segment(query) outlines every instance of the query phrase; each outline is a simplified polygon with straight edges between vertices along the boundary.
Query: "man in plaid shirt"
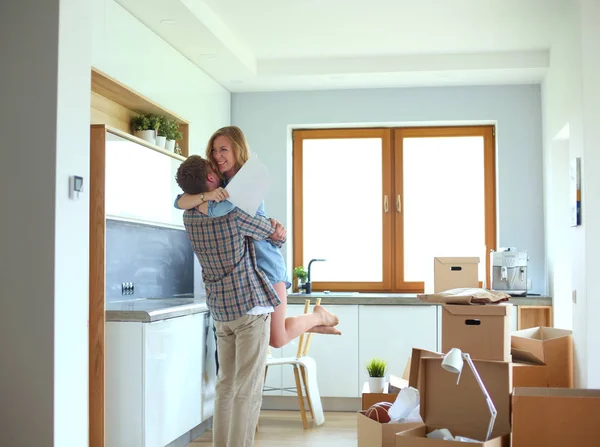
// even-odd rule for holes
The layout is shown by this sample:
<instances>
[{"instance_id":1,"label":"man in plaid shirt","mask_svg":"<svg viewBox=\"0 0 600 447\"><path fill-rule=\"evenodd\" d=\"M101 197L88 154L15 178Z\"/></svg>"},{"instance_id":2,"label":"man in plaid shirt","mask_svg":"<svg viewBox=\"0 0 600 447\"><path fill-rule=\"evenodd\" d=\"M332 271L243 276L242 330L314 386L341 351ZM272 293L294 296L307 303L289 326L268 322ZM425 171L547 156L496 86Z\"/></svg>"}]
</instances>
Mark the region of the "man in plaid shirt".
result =
<instances>
[{"instance_id":1,"label":"man in plaid shirt","mask_svg":"<svg viewBox=\"0 0 600 447\"><path fill-rule=\"evenodd\" d=\"M281 225L263 217L249 215L238 208L223 217L209 217L198 208L184 211L184 224L194 251L202 267L202 273L207 293L207 305L215 322L219 368L216 389L215 410L213 418L213 447L246 447L252 445L261 405L264 375L270 332L270 313L280 302L273 288L263 271L257 268L253 242L249 239L263 240L270 239L280 247L285 241L285 231ZM177 173L177 182L184 192L191 194L210 192L205 195L205 200L222 199L225 193L219 189L220 179L213 171L208 161L198 156L190 156L180 166Z\"/></svg>"}]
</instances>

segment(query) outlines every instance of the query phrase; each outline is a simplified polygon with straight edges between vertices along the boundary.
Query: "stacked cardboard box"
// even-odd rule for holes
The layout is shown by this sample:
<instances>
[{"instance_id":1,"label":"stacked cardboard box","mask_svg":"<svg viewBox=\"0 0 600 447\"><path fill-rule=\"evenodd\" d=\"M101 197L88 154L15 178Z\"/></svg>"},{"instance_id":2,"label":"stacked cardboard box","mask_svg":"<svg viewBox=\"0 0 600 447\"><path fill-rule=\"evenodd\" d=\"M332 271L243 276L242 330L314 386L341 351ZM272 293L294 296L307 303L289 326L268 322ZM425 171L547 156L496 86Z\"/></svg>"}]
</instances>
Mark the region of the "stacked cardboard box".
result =
<instances>
[{"instance_id":1,"label":"stacked cardboard box","mask_svg":"<svg viewBox=\"0 0 600 447\"><path fill-rule=\"evenodd\" d=\"M444 370L441 365L444 354L415 348L412 353L408 378L409 385L420 390L420 410L424 423L397 424L381 424L366 417L362 411L358 416L358 447L446 447L470 445L489 447L516 447L554 447L570 445L587 446L597 445L597 435L593 422L600 417L600 391L572 390L573 382L573 342L571 332L552 328L536 328L510 333L510 317L514 307L510 303L490 305L442 305L442 350L445 354L455 347L469 354L497 410L497 416L491 436L486 440L490 414L489 408L470 368L465 363L459 382L457 376ZM477 273L474 260L464 260L462 268L448 271L446 264L458 264L458 259L445 260L436 259L436 274L446 272L447 278L439 277L434 287L443 289L447 281L462 276L461 281L472 280ZM446 428L455 436L462 436L480 441L467 444L460 442L426 438L427 433L440 428ZM370 395L363 393L363 410L376 401L395 401L396 394ZM461 282L452 287L468 287Z\"/></svg>"}]
</instances>

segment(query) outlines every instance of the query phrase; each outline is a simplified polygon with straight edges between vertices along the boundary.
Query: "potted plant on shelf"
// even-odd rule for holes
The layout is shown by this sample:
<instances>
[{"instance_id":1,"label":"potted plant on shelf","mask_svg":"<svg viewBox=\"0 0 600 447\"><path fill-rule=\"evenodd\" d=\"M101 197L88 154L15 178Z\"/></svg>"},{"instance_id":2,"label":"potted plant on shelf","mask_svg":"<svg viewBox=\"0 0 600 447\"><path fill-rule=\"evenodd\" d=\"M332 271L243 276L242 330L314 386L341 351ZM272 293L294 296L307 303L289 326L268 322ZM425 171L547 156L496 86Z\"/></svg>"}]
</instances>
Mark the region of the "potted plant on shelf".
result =
<instances>
[{"instance_id":1,"label":"potted plant on shelf","mask_svg":"<svg viewBox=\"0 0 600 447\"><path fill-rule=\"evenodd\" d=\"M383 360L377 358L373 358L367 363L366 368L367 372L369 376L369 388L371 393L383 393L385 385L385 374L387 367L387 363Z\"/></svg>"},{"instance_id":2,"label":"potted plant on shelf","mask_svg":"<svg viewBox=\"0 0 600 447\"><path fill-rule=\"evenodd\" d=\"M160 126L160 117L150 114L145 114L133 117L131 121L131 125L134 135L152 144L156 144L156 131Z\"/></svg>"},{"instance_id":3,"label":"potted plant on shelf","mask_svg":"<svg viewBox=\"0 0 600 447\"><path fill-rule=\"evenodd\" d=\"M166 142L165 149L174 152L175 148L175 142L183 137L183 135L179 129L178 123L174 120L167 120L166 128L165 132L166 138Z\"/></svg>"},{"instance_id":4,"label":"potted plant on shelf","mask_svg":"<svg viewBox=\"0 0 600 447\"><path fill-rule=\"evenodd\" d=\"M156 143L154 144L160 148L165 149L166 145L168 125L168 119L163 116L159 116L159 125L157 130Z\"/></svg>"},{"instance_id":5,"label":"potted plant on shelf","mask_svg":"<svg viewBox=\"0 0 600 447\"><path fill-rule=\"evenodd\" d=\"M293 275L297 280L296 288L298 292L299 291L300 291L301 286L306 283L308 276L307 272L303 266L298 266L293 269Z\"/></svg>"}]
</instances>

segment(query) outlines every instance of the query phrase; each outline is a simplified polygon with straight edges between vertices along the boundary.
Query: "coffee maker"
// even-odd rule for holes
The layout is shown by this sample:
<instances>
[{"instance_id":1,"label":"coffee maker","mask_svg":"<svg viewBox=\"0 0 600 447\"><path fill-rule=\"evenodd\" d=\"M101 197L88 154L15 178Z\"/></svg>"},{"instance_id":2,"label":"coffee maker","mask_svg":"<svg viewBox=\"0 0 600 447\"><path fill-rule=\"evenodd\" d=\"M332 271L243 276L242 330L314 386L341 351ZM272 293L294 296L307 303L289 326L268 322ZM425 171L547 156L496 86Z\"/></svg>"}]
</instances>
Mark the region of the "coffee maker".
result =
<instances>
[{"instance_id":1,"label":"coffee maker","mask_svg":"<svg viewBox=\"0 0 600 447\"><path fill-rule=\"evenodd\" d=\"M499 251L491 251L490 255L491 273L491 290L496 291L502 291L514 296L525 296L527 293L527 270L528 256L526 251L519 251L515 248L500 248Z\"/></svg>"}]
</instances>

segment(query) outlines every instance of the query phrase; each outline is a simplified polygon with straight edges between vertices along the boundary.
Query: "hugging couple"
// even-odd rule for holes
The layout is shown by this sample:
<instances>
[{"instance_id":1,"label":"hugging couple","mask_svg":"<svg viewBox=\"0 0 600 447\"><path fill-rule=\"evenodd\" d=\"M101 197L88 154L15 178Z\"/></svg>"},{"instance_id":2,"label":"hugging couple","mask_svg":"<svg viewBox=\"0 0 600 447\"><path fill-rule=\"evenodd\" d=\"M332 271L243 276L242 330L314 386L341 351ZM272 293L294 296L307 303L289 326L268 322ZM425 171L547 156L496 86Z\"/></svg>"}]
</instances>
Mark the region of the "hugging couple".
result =
<instances>
[{"instance_id":1,"label":"hugging couple","mask_svg":"<svg viewBox=\"0 0 600 447\"><path fill-rule=\"evenodd\" d=\"M305 332L339 335L338 318L321 306L315 306L313 313L286 318L287 289L290 285L284 261L280 249L286 240L286 230L279 222L266 216L263 202L253 217L227 201L229 196L224 188L249 158L249 149L243 132L236 125L218 129L210 138L206 150L206 159L196 155L189 156L178 168L176 181L184 193L175 198L175 207L185 210L183 217L185 229L201 267L207 295L207 304L214 322L217 341L218 369L213 427L213 447L252 447L261 406L265 367L269 345L278 349Z\"/></svg>"}]
</instances>

